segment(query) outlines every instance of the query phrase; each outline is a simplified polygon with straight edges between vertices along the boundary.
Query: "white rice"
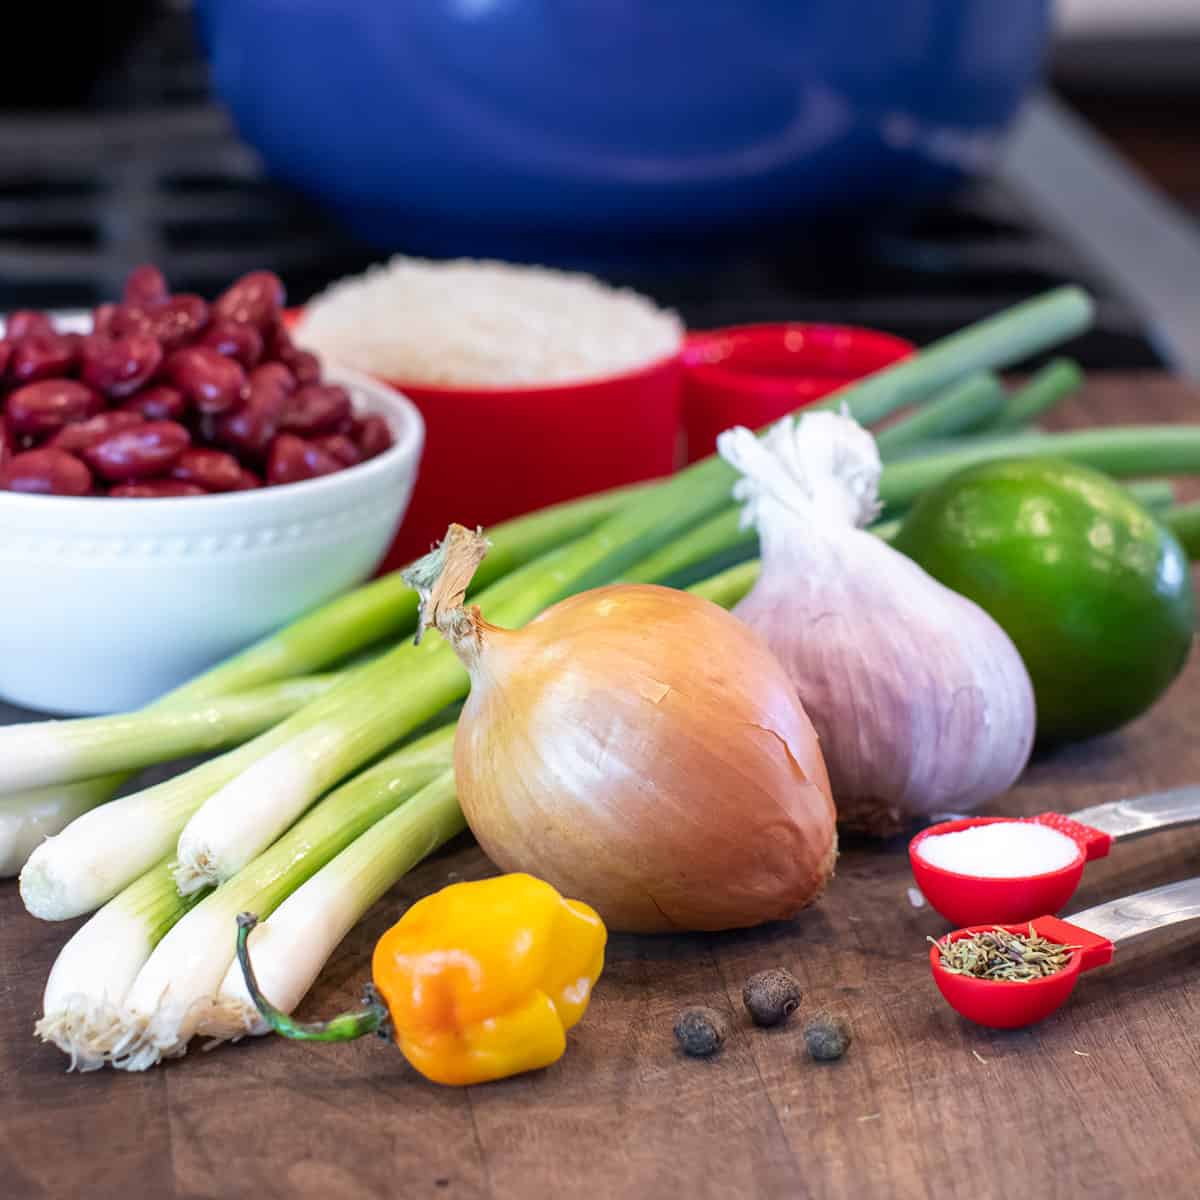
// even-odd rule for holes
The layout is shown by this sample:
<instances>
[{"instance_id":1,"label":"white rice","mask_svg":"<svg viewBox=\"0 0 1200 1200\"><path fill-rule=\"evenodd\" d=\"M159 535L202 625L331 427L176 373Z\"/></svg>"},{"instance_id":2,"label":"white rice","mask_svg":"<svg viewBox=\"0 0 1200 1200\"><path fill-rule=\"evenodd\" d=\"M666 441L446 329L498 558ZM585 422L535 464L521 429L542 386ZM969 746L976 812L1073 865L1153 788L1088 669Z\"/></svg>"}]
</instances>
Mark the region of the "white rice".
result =
<instances>
[{"instance_id":1,"label":"white rice","mask_svg":"<svg viewBox=\"0 0 1200 1200\"><path fill-rule=\"evenodd\" d=\"M482 260L433 261L398 256L359 275L341 280L310 301L294 334L296 341L328 361L400 382L431 385L496 387L577 382L636 369L676 352L681 344L684 329L678 318L635 291L611 287L589 275Z\"/></svg>"}]
</instances>

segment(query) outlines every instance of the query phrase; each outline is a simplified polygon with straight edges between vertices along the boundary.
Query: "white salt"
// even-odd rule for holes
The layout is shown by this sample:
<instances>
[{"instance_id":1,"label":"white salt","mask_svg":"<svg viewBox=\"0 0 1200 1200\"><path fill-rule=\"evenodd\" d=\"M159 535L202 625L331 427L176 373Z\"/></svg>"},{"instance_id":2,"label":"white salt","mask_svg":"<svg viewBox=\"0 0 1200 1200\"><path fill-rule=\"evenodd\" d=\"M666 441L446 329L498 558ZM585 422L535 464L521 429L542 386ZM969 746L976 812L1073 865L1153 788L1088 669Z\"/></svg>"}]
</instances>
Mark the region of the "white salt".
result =
<instances>
[{"instance_id":1,"label":"white salt","mask_svg":"<svg viewBox=\"0 0 1200 1200\"><path fill-rule=\"evenodd\" d=\"M1044 825L1019 821L1001 821L925 838L917 846L918 855L929 864L957 873L988 878L1010 878L1037 875L1057 870L1077 860L1082 853L1076 842L1065 834Z\"/></svg>"}]
</instances>

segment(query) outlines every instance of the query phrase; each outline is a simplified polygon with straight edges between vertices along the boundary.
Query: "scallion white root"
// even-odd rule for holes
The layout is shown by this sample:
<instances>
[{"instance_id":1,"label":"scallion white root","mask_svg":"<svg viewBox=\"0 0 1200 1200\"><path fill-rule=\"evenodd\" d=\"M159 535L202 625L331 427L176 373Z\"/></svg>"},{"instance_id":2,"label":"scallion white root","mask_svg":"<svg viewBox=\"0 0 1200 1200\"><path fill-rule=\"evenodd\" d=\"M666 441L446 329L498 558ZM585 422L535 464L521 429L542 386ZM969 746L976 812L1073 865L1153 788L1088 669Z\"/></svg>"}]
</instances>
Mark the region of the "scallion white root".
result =
<instances>
[{"instance_id":1,"label":"scallion white root","mask_svg":"<svg viewBox=\"0 0 1200 1200\"><path fill-rule=\"evenodd\" d=\"M135 881L84 924L64 946L53 965L43 996L43 1016L34 1028L37 1036L58 1046L70 1059L69 1070L92 1071L129 1050L131 1039L123 1005L129 989L164 933L200 898L181 898L174 886L166 860Z\"/></svg>"},{"instance_id":2,"label":"scallion white root","mask_svg":"<svg viewBox=\"0 0 1200 1200\"><path fill-rule=\"evenodd\" d=\"M188 1042L211 1010L235 952L236 917L246 909L266 917L290 894L379 819L451 768L454 727L447 726L399 751L329 795L264 853L198 904L164 936L137 975L122 1005L123 1032L121 1053L111 1056L114 1067L139 1071L185 1051Z\"/></svg>"},{"instance_id":3,"label":"scallion white root","mask_svg":"<svg viewBox=\"0 0 1200 1200\"><path fill-rule=\"evenodd\" d=\"M250 935L257 977L265 995L283 1012L293 1013L340 942L371 906L417 864L467 827L456 799L453 771L448 771L370 828L284 901L267 920L261 922ZM269 1032L246 989L242 972L236 960L229 966L215 1003L200 1022L197 1034L224 1040Z\"/></svg>"}]
</instances>

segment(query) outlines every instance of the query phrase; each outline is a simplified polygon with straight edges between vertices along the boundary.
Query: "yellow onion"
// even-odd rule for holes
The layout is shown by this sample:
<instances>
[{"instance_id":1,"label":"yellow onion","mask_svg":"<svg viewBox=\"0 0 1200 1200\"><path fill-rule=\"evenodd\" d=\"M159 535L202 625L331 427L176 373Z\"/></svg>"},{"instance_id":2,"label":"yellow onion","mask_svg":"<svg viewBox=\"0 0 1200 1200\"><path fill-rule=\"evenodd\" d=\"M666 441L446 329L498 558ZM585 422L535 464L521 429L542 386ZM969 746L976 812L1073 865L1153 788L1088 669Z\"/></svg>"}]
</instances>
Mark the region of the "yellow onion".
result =
<instances>
[{"instance_id":1,"label":"yellow onion","mask_svg":"<svg viewBox=\"0 0 1200 1200\"><path fill-rule=\"evenodd\" d=\"M706 930L742 927L791 916L815 899L831 874L836 853L835 812L818 739L789 679L760 637L720 607L689 593L648 585L616 585L585 592L558 603L519 631L498 628L461 604L465 573L452 569L453 539L477 537L453 526L441 587L426 602L426 621L442 630L471 674L472 689L457 726L455 760L458 794L466 819L486 853L504 871L526 871L596 908L610 928L629 931Z\"/></svg>"}]
</instances>

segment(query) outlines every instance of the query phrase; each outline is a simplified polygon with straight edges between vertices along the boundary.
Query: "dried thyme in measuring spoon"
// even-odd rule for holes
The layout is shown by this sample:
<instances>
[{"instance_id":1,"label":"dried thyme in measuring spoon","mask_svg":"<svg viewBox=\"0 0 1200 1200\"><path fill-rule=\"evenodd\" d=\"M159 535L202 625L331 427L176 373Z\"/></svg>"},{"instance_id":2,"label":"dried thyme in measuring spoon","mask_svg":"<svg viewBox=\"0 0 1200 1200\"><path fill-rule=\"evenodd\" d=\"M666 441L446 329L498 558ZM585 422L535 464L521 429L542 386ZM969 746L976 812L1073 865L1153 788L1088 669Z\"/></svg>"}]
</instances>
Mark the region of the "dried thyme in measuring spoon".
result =
<instances>
[{"instance_id":1,"label":"dried thyme in measuring spoon","mask_svg":"<svg viewBox=\"0 0 1200 1200\"><path fill-rule=\"evenodd\" d=\"M1053 942L1035 933L1031 923L1027 935L1018 935L999 928L972 934L954 941L947 935L944 939L926 938L939 950L941 967L951 973L995 981L1015 982L1036 980L1059 972L1068 965L1071 951L1079 948Z\"/></svg>"}]
</instances>

